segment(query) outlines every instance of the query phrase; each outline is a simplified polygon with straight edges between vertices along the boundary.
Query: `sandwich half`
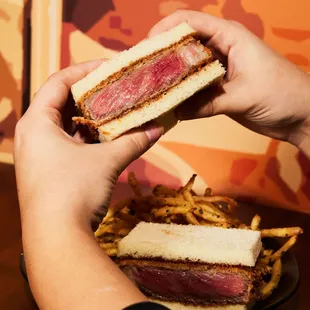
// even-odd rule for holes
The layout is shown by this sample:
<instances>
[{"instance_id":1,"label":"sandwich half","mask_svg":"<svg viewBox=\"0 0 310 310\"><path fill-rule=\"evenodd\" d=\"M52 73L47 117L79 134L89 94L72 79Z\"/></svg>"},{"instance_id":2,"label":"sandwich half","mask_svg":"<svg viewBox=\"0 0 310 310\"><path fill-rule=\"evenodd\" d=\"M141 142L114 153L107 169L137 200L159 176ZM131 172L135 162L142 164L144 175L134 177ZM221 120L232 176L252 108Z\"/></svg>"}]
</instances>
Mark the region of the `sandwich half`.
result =
<instances>
[{"instance_id":1,"label":"sandwich half","mask_svg":"<svg viewBox=\"0 0 310 310\"><path fill-rule=\"evenodd\" d=\"M214 83L219 83L226 72L218 60L214 61L211 51L197 40L195 31L187 23L182 23L174 28L156 36L145 40L105 62L95 70L72 86L72 93L81 116L75 117L75 121L91 128L101 142L113 140L129 130L140 126L155 119L159 122L170 120L169 128L173 126L168 115L174 108L197 92ZM173 123L177 121L172 117Z\"/></svg>"},{"instance_id":2,"label":"sandwich half","mask_svg":"<svg viewBox=\"0 0 310 310\"><path fill-rule=\"evenodd\" d=\"M140 290L152 300L167 306L168 308L178 310L226 309L237 310L246 309L255 298L255 293L259 286L259 282L255 270L256 262L262 248L260 232L248 230L186 225L145 223L141 222L126 237L121 240L118 246L118 252L119 266L128 277L138 286Z\"/></svg>"}]
</instances>

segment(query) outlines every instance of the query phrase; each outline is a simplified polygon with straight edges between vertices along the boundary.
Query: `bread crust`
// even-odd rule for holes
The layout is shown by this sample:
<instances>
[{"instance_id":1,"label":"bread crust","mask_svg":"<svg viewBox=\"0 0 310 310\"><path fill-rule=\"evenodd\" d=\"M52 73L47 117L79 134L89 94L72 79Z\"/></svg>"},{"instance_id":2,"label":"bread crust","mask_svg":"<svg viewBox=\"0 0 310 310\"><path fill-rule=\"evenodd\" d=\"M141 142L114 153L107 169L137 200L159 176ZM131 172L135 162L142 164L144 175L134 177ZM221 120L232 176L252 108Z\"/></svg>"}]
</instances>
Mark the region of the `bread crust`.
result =
<instances>
[{"instance_id":1,"label":"bread crust","mask_svg":"<svg viewBox=\"0 0 310 310\"><path fill-rule=\"evenodd\" d=\"M174 261L174 262L157 259L146 259L144 260L127 258L123 258L119 260L119 266L132 265L139 266L143 266L158 267L167 269L180 270L199 270L203 271L214 270L220 272L228 272L232 273L236 272L240 272L246 276L250 279L253 277L253 267L241 266L234 266L214 264L210 264L195 262Z\"/></svg>"}]
</instances>

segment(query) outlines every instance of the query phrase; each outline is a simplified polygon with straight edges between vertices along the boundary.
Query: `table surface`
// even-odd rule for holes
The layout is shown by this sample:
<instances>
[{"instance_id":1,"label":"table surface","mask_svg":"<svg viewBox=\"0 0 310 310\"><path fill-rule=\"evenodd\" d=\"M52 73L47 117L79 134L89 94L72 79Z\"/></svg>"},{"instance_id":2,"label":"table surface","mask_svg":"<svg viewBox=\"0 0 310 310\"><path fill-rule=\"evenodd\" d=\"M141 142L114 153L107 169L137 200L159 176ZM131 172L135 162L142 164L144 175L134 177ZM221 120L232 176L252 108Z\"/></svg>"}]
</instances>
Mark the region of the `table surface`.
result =
<instances>
[{"instance_id":1,"label":"table surface","mask_svg":"<svg viewBox=\"0 0 310 310\"><path fill-rule=\"evenodd\" d=\"M19 212L14 170L13 166L0 163L0 293L0 309L13 310L34 310L35 307L27 286L19 270L19 257L22 250L21 241L21 233ZM308 293L310 285L310 269L308 265L310 258L310 231L307 226L310 220L310 216L296 212L259 206L243 207L242 212L244 216L249 218L257 212L263 217L263 227L303 226L304 232L293 249L293 251L299 263L301 278L300 287L294 296L285 304L277 309L284 310L298 309L303 310L309 309L308 302L309 298Z\"/></svg>"}]
</instances>

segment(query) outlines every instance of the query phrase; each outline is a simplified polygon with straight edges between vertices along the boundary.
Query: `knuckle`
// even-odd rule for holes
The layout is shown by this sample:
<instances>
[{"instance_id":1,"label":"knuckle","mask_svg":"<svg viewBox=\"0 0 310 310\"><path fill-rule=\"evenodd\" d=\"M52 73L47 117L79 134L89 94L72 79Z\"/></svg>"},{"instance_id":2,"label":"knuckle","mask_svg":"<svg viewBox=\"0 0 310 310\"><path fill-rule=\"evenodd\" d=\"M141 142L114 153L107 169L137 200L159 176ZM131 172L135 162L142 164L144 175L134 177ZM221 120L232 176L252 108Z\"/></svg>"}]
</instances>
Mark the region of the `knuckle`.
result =
<instances>
[{"instance_id":1,"label":"knuckle","mask_svg":"<svg viewBox=\"0 0 310 310\"><path fill-rule=\"evenodd\" d=\"M140 140L139 142L139 139L131 138L129 140L129 147L135 152L133 153L139 154L143 152L143 148L144 149L142 144Z\"/></svg>"},{"instance_id":2,"label":"knuckle","mask_svg":"<svg viewBox=\"0 0 310 310\"><path fill-rule=\"evenodd\" d=\"M48 78L47 81L52 81L56 79L58 75L58 73L54 72L56 73L51 74Z\"/></svg>"},{"instance_id":3,"label":"knuckle","mask_svg":"<svg viewBox=\"0 0 310 310\"><path fill-rule=\"evenodd\" d=\"M189 10L180 8L176 10L172 15L180 17L185 16L187 16L190 12Z\"/></svg>"},{"instance_id":4,"label":"knuckle","mask_svg":"<svg viewBox=\"0 0 310 310\"><path fill-rule=\"evenodd\" d=\"M184 9L178 8L178 10L177 8L173 14L176 15L185 14L183 13L187 11Z\"/></svg>"},{"instance_id":5,"label":"knuckle","mask_svg":"<svg viewBox=\"0 0 310 310\"><path fill-rule=\"evenodd\" d=\"M64 70L61 71L52 73L47 79L45 83L43 84L50 84L55 83L62 82L65 75L65 74Z\"/></svg>"}]
</instances>

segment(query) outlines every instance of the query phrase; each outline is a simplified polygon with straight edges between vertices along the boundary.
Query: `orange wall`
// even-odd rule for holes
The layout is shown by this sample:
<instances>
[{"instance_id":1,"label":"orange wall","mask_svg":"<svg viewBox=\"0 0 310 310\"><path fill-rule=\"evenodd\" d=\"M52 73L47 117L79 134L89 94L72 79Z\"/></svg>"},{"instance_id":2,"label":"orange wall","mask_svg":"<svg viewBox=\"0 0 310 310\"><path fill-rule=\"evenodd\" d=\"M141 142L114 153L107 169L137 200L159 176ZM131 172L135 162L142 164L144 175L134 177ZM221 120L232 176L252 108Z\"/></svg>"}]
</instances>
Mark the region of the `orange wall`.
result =
<instances>
[{"instance_id":1,"label":"orange wall","mask_svg":"<svg viewBox=\"0 0 310 310\"><path fill-rule=\"evenodd\" d=\"M291 208L297 208L310 213L310 183L309 179L310 163L300 152L290 145L257 135L243 128L227 118L221 116L213 119L182 123L165 136L157 146L131 166L138 172L139 178L147 185L158 182L178 185L184 182L193 171L200 175L198 189L202 189L208 183L215 191L253 201ZM92 58L109 57L115 53L131 46L143 39L152 25L178 8L185 8L203 11L227 18L237 20L244 24L253 32L283 55L304 69L310 71L310 24L307 17L310 7L310 1L268 0L255 1L249 0L175 0L171 1L157 0L148 1L140 0L115 0L98 3L95 9L85 16L85 5L82 0L73 8L69 9L63 28L62 51L62 66ZM121 179L125 180L126 172Z\"/></svg>"},{"instance_id":2,"label":"orange wall","mask_svg":"<svg viewBox=\"0 0 310 310\"><path fill-rule=\"evenodd\" d=\"M310 212L310 163L300 152L290 145L257 135L243 128L226 117L222 116L210 119L182 123L162 138L161 142L131 166L137 172L139 179L148 185L159 182L177 186L186 181L190 174L196 172L200 175L196 189L201 190L208 184L217 192L253 201L291 208L297 208L302 211ZM89 2L82 0L63 2L64 18L62 25L62 31L57 43L61 48L61 67L93 58L111 57L118 52L131 46L143 39L152 25L178 8L186 8L204 11L223 17L240 21L285 57L289 59L306 71L310 71L310 23L308 19L310 8L310 1L268 0L255 1L251 0L154 0L150 1L140 0L93 0ZM20 60L22 56L20 50L21 34L18 19L22 6L4 4L0 1L0 22L10 33L10 41L6 48L6 52L0 47L1 80L10 81L10 93L6 95L2 82L0 90L0 129L5 127L4 137L0 138L0 152L12 152L12 130L16 121L20 114L20 83L22 68ZM7 14L14 14L14 18L6 18ZM119 180L125 180L126 171ZM39 81L44 81L44 73Z\"/></svg>"},{"instance_id":3,"label":"orange wall","mask_svg":"<svg viewBox=\"0 0 310 310\"><path fill-rule=\"evenodd\" d=\"M23 0L10 1L0 0L0 39L2 43L0 45L0 161L8 162L12 162L13 137L15 125L21 114L22 98L22 82L23 60L23 40L22 36L23 32L23 14L24 2Z\"/></svg>"}]
</instances>

